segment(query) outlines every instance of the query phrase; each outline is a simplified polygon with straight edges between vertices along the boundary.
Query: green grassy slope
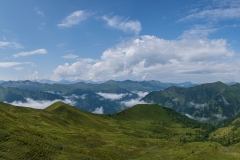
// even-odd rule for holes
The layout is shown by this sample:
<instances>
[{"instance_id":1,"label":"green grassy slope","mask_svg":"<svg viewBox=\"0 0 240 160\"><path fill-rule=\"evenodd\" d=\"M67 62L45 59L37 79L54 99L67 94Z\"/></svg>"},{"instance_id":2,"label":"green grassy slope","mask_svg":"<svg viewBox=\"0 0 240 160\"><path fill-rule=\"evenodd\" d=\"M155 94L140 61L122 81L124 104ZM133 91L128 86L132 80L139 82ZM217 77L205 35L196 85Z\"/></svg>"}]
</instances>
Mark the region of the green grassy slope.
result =
<instances>
[{"instance_id":1,"label":"green grassy slope","mask_svg":"<svg viewBox=\"0 0 240 160\"><path fill-rule=\"evenodd\" d=\"M225 147L219 143L215 142L206 141L208 137L206 135L212 127L208 125L203 125L186 117L179 114L173 110L155 105L138 105L118 113L117 114L101 115L94 114L82 111L61 102L57 102L43 110L39 110L21 107L17 107L0 102L0 159L79 159L83 160L96 159L192 159L240 159L240 154L237 150L237 146Z\"/></svg>"},{"instance_id":2,"label":"green grassy slope","mask_svg":"<svg viewBox=\"0 0 240 160\"><path fill-rule=\"evenodd\" d=\"M216 141L226 146L228 146L234 144L239 144L240 146L240 117L238 117L232 120L228 120L220 127L210 134L209 139L212 140Z\"/></svg>"}]
</instances>

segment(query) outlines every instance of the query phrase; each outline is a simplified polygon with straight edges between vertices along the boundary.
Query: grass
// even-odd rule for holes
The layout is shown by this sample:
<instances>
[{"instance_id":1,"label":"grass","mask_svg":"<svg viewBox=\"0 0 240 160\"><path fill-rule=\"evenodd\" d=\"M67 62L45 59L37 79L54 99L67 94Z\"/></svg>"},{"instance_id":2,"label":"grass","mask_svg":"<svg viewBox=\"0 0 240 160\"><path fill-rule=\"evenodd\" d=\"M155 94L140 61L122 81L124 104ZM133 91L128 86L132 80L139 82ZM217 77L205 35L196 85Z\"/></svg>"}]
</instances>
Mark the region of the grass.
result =
<instances>
[{"instance_id":1,"label":"grass","mask_svg":"<svg viewBox=\"0 0 240 160\"><path fill-rule=\"evenodd\" d=\"M60 159L79 159L83 160L98 159L115 159L119 160L124 159L202 159L239 159L240 155L239 148L240 144L236 143L230 146L223 146L218 142L209 141L205 136L209 131L208 125L202 125L172 110L155 105L138 105L113 115L98 115L82 111L61 102L57 102L43 110L12 106L4 103L0 103L0 159Z\"/></svg>"}]
</instances>

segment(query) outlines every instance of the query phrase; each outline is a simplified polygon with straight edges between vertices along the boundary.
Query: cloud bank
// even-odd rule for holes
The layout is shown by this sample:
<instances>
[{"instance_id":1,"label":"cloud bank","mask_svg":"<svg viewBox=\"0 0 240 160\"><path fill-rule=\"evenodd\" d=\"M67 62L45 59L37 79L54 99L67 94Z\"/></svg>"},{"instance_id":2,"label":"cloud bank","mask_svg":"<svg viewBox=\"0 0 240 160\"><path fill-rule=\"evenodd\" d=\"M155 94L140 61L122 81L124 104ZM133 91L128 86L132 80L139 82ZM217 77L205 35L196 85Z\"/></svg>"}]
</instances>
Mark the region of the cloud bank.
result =
<instances>
[{"instance_id":1,"label":"cloud bank","mask_svg":"<svg viewBox=\"0 0 240 160\"><path fill-rule=\"evenodd\" d=\"M27 107L32 108L39 109L43 109L58 101L61 101L67 104L74 106L77 103L69 99L61 100L57 100L57 99L52 101L48 100L41 100L41 101L30 99L32 98L26 98L26 102L16 101L15 101L11 103L9 103L9 104L17 106Z\"/></svg>"},{"instance_id":2,"label":"cloud bank","mask_svg":"<svg viewBox=\"0 0 240 160\"><path fill-rule=\"evenodd\" d=\"M97 92L97 94L105 98L105 99L116 100L122 99L123 97L127 95L128 94L121 94L107 93Z\"/></svg>"},{"instance_id":3,"label":"cloud bank","mask_svg":"<svg viewBox=\"0 0 240 160\"><path fill-rule=\"evenodd\" d=\"M227 77L230 75L236 76L238 72L239 60L234 60L235 53L229 47L228 43L223 39L209 39L205 38L201 39L193 39L183 38L175 40L166 40L153 36L145 35L137 38L133 38L123 41L114 47L110 48L103 52L100 60L88 59L80 59L76 62L72 64L67 63L59 66L53 71L54 73L52 79L59 80L63 79L70 80L82 79L85 80L101 81L111 79L121 80L126 79L142 80L143 79L159 79L161 76L161 80L166 81L179 81L182 77L187 78L192 81L202 81L204 74L204 79L208 79L208 81L215 81L224 76Z\"/></svg>"},{"instance_id":4,"label":"cloud bank","mask_svg":"<svg viewBox=\"0 0 240 160\"><path fill-rule=\"evenodd\" d=\"M138 99L133 99L126 101L122 101L121 104L127 107L131 107L138 104L151 104L149 103L148 103L142 100L141 101L139 97Z\"/></svg>"}]
</instances>

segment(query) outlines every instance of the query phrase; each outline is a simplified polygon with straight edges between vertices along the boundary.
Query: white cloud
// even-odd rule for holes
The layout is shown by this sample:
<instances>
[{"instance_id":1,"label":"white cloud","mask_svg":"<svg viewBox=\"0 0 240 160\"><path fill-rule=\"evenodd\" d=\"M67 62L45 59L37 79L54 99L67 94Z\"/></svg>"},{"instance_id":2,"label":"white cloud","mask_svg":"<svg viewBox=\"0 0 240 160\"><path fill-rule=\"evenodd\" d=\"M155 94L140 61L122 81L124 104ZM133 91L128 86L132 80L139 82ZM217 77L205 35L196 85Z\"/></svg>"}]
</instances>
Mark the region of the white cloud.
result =
<instances>
[{"instance_id":1,"label":"white cloud","mask_svg":"<svg viewBox=\"0 0 240 160\"><path fill-rule=\"evenodd\" d=\"M92 113L99 114L103 114L104 111L103 107L98 107L100 108L96 108Z\"/></svg>"},{"instance_id":2,"label":"white cloud","mask_svg":"<svg viewBox=\"0 0 240 160\"><path fill-rule=\"evenodd\" d=\"M46 54L47 52L47 50L45 49L38 49L33 51L27 52L21 52L13 55L13 57L18 58L16 57L27 56L39 54Z\"/></svg>"},{"instance_id":3,"label":"white cloud","mask_svg":"<svg viewBox=\"0 0 240 160\"><path fill-rule=\"evenodd\" d=\"M121 94L107 93L98 92L97 94L105 98L105 99L116 100L122 99L123 97L127 95L128 94Z\"/></svg>"},{"instance_id":4,"label":"white cloud","mask_svg":"<svg viewBox=\"0 0 240 160\"><path fill-rule=\"evenodd\" d=\"M189 118L196 120L200 122L204 122L208 121L208 118L202 117L194 117L188 114L185 114L185 116L187 116Z\"/></svg>"},{"instance_id":5,"label":"white cloud","mask_svg":"<svg viewBox=\"0 0 240 160\"><path fill-rule=\"evenodd\" d=\"M42 11L40 11L36 6L35 10L37 14L43 17L44 17L44 15Z\"/></svg>"},{"instance_id":6,"label":"white cloud","mask_svg":"<svg viewBox=\"0 0 240 160\"><path fill-rule=\"evenodd\" d=\"M223 8L219 9L204 10L194 14L191 14L186 17L179 20L181 23L181 21L194 20L199 19L215 21L223 20L240 19L240 8L228 8L222 9Z\"/></svg>"},{"instance_id":7,"label":"white cloud","mask_svg":"<svg viewBox=\"0 0 240 160\"><path fill-rule=\"evenodd\" d=\"M105 16L101 17L106 21L107 21L107 25L111 27L116 29L121 30L124 32L129 33L133 33L138 34L141 30L142 29L141 24L139 21L135 20L130 20L127 18L125 18L117 16L109 17L105 15Z\"/></svg>"},{"instance_id":8,"label":"white cloud","mask_svg":"<svg viewBox=\"0 0 240 160\"><path fill-rule=\"evenodd\" d=\"M8 68L14 66L25 64L32 64L29 62L0 62L0 67Z\"/></svg>"},{"instance_id":9,"label":"white cloud","mask_svg":"<svg viewBox=\"0 0 240 160\"><path fill-rule=\"evenodd\" d=\"M54 71L54 76L51 78L57 80L61 79L76 80L78 79L87 80L99 81L111 79L115 79L119 80L126 79L131 79L140 80L143 76L146 79L156 79L156 80L176 82L183 81L187 79L197 83L205 81L216 81L221 80L225 77L232 76L240 79L238 72L239 64L239 60L234 58L235 53L229 47L227 41L223 39L193 38L182 38L175 40L167 40L158 38L154 36L145 35L137 38L133 38L122 42L114 47L107 49L102 55L100 60L86 59L80 59L76 62L72 64L59 65Z\"/></svg>"},{"instance_id":10,"label":"white cloud","mask_svg":"<svg viewBox=\"0 0 240 160\"><path fill-rule=\"evenodd\" d=\"M52 78L53 79L55 79L57 81L62 79L63 76L64 78L64 79L72 81L79 79L87 80L92 76L91 73L87 73L91 68L94 63L96 63L96 60L90 59L81 59L81 61L79 61L71 65L70 65L67 63L61 66L58 66L58 68L54 70L54 74ZM79 76L80 75L82 76ZM79 78L80 77L82 78Z\"/></svg>"},{"instance_id":11,"label":"white cloud","mask_svg":"<svg viewBox=\"0 0 240 160\"><path fill-rule=\"evenodd\" d=\"M81 99L85 99L87 95L88 94L84 94L80 96Z\"/></svg>"},{"instance_id":12,"label":"white cloud","mask_svg":"<svg viewBox=\"0 0 240 160\"><path fill-rule=\"evenodd\" d=\"M20 44L16 42L10 42L4 41L0 41L0 48L10 47L20 49L24 47Z\"/></svg>"},{"instance_id":13,"label":"white cloud","mask_svg":"<svg viewBox=\"0 0 240 160\"><path fill-rule=\"evenodd\" d=\"M238 0L212 0L208 1L202 1L196 5L194 5L199 7L192 9L187 13L191 13L178 21L182 21L201 20L212 22L215 22L225 20L239 20L240 18L240 1ZM199 9L202 8L204 9Z\"/></svg>"},{"instance_id":14,"label":"white cloud","mask_svg":"<svg viewBox=\"0 0 240 160\"><path fill-rule=\"evenodd\" d=\"M123 101L120 103L127 107L131 107L138 104L150 104L142 100L141 101L139 97L138 99L132 99L127 101Z\"/></svg>"},{"instance_id":15,"label":"white cloud","mask_svg":"<svg viewBox=\"0 0 240 160\"><path fill-rule=\"evenodd\" d=\"M87 18L90 14L85 11L79 10L80 11L76 11L71 14L65 18L62 22L63 23L61 23L56 26L61 27L71 27L71 26L79 24L79 23Z\"/></svg>"},{"instance_id":16,"label":"white cloud","mask_svg":"<svg viewBox=\"0 0 240 160\"><path fill-rule=\"evenodd\" d=\"M187 116L189 118L194 119L194 117L186 113L185 116Z\"/></svg>"},{"instance_id":17,"label":"white cloud","mask_svg":"<svg viewBox=\"0 0 240 160\"><path fill-rule=\"evenodd\" d=\"M67 54L69 55L62 56L62 58L67 59L74 59L78 58L78 56L73 54Z\"/></svg>"},{"instance_id":18,"label":"white cloud","mask_svg":"<svg viewBox=\"0 0 240 160\"><path fill-rule=\"evenodd\" d=\"M139 98L142 98L146 96L149 92L145 92L139 91L137 92L132 92L136 94L137 94Z\"/></svg>"},{"instance_id":19,"label":"white cloud","mask_svg":"<svg viewBox=\"0 0 240 160\"><path fill-rule=\"evenodd\" d=\"M32 98L26 98L26 102L16 101L15 101L11 103L9 103L9 104L17 106L27 107L39 109L43 109L58 101L61 101L67 104L71 105L75 105L75 102L71 100L67 99L63 100L56 100L58 99L54 100L50 101L51 100L41 100L41 101L30 99Z\"/></svg>"}]
</instances>

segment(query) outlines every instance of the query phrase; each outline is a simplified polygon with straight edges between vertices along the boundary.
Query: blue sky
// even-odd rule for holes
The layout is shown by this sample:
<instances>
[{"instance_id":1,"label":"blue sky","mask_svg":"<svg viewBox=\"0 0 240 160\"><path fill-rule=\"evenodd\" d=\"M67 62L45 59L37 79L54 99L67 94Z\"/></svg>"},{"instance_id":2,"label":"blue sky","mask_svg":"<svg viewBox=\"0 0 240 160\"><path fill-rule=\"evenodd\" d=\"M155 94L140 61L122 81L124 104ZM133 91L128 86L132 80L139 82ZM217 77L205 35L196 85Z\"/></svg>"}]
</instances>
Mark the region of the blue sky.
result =
<instances>
[{"instance_id":1,"label":"blue sky","mask_svg":"<svg viewBox=\"0 0 240 160\"><path fill-rule=\"evenodd\" d=\"M49 1L45 0L13 0L9 1L0 0L0 80L36 80L47 79L56 81L63 80L73 81L78 79L82 80L103 81L111 79L118 80L158 80L164 82L176 82L191 81L195 83L201 83L218 81L229 82L233 81L240 82L240 76L239 72L240 62L239 54L240 50L240 0L183 0L179 1L171 0L166 1L162 0L123 0L119 1L105 0L70 0L66 1L53 0Z\"/></svg>"}]
</instances>

